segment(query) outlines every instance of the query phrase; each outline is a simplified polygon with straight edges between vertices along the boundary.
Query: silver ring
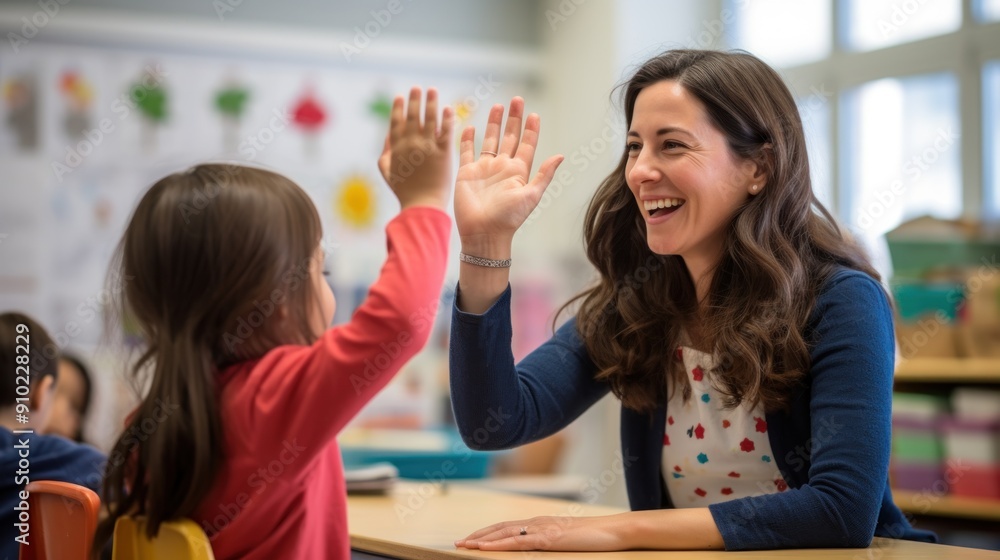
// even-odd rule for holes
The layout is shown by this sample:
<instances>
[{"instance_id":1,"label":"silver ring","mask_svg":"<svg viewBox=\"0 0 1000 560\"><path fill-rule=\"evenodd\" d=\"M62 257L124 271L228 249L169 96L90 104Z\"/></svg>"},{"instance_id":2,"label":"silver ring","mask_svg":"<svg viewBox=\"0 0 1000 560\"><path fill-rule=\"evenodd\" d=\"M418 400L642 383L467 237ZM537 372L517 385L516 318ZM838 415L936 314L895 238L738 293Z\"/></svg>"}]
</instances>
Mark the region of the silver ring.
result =
<instances>
[{"instance_id":1,"label":"silver ring","mask_svg":"<svg viewBox=\"0 0 1000 560\"><path fill-rule=\"evenodd\" d=\"M481 150L481 154L488 154L493 156L497 156L499 154L496 152L487 151L483 150L482 152Z\"/></svg>"},{"instance_id":2,"label":"silver ring","mask_svg":"<svg viewBox=\"0 0 1000 560\"><path fill-rule=\"evenodd\" d=\"M527 535L527 527L521 527L520 530L520 535L522 536Z\"/></svg>"}]
</instances>

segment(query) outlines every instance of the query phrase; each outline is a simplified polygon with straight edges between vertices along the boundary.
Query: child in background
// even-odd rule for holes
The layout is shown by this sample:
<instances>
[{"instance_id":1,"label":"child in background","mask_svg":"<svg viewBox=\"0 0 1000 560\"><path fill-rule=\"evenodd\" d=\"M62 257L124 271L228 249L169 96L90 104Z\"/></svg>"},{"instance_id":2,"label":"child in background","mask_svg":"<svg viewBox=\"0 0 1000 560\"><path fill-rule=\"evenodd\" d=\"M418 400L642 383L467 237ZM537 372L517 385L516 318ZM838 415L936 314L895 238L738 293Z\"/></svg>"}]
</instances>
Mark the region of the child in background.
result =
<instances>
[{"instance_id":1,"label":"child in background","mask_svg":"<svg viewBox=\"0 0 1000 560\"><path fill-rule=\"evenodd\" d=\"M336 302L324 276L320 216L305 191L286 178L265 170L233 165L203 165L161 179L144 195L133 215L119 247L116 265L124 282L119 310L139 325L147 346L134 372L150 371L149 390L113 450L130 460L109 464L104 485L109 516L99 525L95 548L111 537L115 523L122 515L144 515L151 537L164 521L185 517L195 520L209 535L216 559L349 558L344 472L336 437L341 429L426 342L430 334L445 273L451 222L444 210L450 192L453 110L445 108L439 129L437 92L429 89L421 123L421 89L412 88L407 108L402 97L394 99L389 135L378 165L403 209L387 226L388 255L378 280L348 323L329 329Z\"/></svg>"},{"instance_id":2,"label":"child in background","mask_svg":"<svg viewBox=\"0 0 1000 560\"><path fill-rule=\"evenodd\" d=\"M55 393L53 398L52 409L47 422L41 431L45 434L62 436L80 443L84 442L83 433L83 427L87 413L89 409L92 391L91 377L87 368L79 357L64 352L58 362L58 382L55 387Z\"/></svg>"},{"instance_id":3,"label":"child in background","mask_svg":"<svg viewBox=\"0 0 1000 560\"><path fill-rule=\"evenodd\" d=\"M105 458L99 451L89 446L77 444L59 436L32 434L14 434L15 430L35 430L46 422L51 411L58 370L56 347L47 333L37 322L20 313L2 313L0 317L0 438L0 521L0 558L18 558L19 542L15 538L26 533L27 526L18 527L20 511L15 509L22 501L20 494L31 480L47 480L75 483L98 492ZM27 403L18 403L18 386L28 386ZM23 470L19 465L22 451L28 452L29 467ZM18 404L26 404L28 409L18 408ZM18 421L25 416L27 423Z\"/></svg>"}]
</instances>

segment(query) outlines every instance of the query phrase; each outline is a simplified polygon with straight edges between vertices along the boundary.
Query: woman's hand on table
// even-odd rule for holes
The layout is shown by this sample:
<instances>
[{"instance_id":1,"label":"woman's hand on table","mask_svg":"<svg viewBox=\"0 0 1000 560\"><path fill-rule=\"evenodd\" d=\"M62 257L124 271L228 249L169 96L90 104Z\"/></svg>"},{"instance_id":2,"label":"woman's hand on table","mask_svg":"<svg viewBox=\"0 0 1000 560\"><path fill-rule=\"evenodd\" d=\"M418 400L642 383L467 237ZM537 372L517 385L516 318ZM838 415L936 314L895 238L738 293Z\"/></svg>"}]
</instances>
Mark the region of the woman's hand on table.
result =
<instances>
[{"instance_id":1,"label":"woman's hand on table","mask_svg":"<svg viewBox=\"0 0 1000 560\"><path fill-rule=\"evenodd\" d=\"M628 519L622 515L611 515L595 517L574 517L566 516L542 517L498 523L479 530L455 543L457 547L490 551L527 550L568 551L610 551L623 550L631 548L622 535L626 534L628 527ZM523 528L526 534L521 534Z\"/></svg>"}]
</instances>

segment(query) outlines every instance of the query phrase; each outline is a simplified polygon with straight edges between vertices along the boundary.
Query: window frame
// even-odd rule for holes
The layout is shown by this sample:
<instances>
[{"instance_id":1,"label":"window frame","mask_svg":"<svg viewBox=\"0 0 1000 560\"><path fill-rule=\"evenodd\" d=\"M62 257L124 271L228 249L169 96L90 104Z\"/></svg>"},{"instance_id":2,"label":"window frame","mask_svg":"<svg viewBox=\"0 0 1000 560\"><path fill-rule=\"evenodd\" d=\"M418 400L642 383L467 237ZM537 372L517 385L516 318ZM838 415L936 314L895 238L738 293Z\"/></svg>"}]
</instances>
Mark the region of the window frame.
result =
<instances>
[{"instance_id":1,"label":"window frame","mask_svg":"<svg viewBox=\"0 0 1000 560\"><path fill-rule=\"evenodd\" d=\"M871 81L886 78L902 78L919 75L949 72L956 76L959 90L960 164L963 217L977 219L988 218L987 197L984 118L986 113L983 77L986 64L1000 60L1000 22L983 22L976 18L974 0L962 0L962 22L956 31L868 51L854 51L845 44L846 2L835 0L831 4L832 37L834 42L829 57L819 61L778 69L796 98L829 92L830 120L830 178L832 189L833 213L845 223L851 224L850 208L853 190L848 183L850 177L843 131L848 124L844 104L844 93ZM714 5L709 9L720 11L728 6L728 0L710 0Z\"/></svg>"}]
</instances>

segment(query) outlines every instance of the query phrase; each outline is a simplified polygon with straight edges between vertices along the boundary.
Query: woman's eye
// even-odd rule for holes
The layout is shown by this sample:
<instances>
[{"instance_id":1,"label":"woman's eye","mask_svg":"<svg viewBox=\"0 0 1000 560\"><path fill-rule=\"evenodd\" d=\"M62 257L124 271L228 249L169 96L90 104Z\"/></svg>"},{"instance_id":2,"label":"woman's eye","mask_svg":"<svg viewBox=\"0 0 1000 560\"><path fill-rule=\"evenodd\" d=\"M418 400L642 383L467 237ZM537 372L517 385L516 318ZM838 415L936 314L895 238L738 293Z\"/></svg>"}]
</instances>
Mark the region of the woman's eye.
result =
<instances>
[{"instance_id":1,"label":"woman's eye","mask_svg":"<svg viewBox=\"0 0 1000 560\"><path fill-rule=\"evenodd\" d=\"M681 144L677 142L671 141L667 141L663 144L664 149L671 149L682 148L685 147Z\"/></svg>"},{"instance_id":2,"label":"woman's eye","mask_svg":"<svg viewBox=\"0 0 1000 560\"><path fill-rule=\"evenodd\" d=\"M628 143L626 147L628 152L631 154L633 154L637 152L641 149L641 146L637 143L632 142L634 143Z\"/></svg>"}]
</instances>

